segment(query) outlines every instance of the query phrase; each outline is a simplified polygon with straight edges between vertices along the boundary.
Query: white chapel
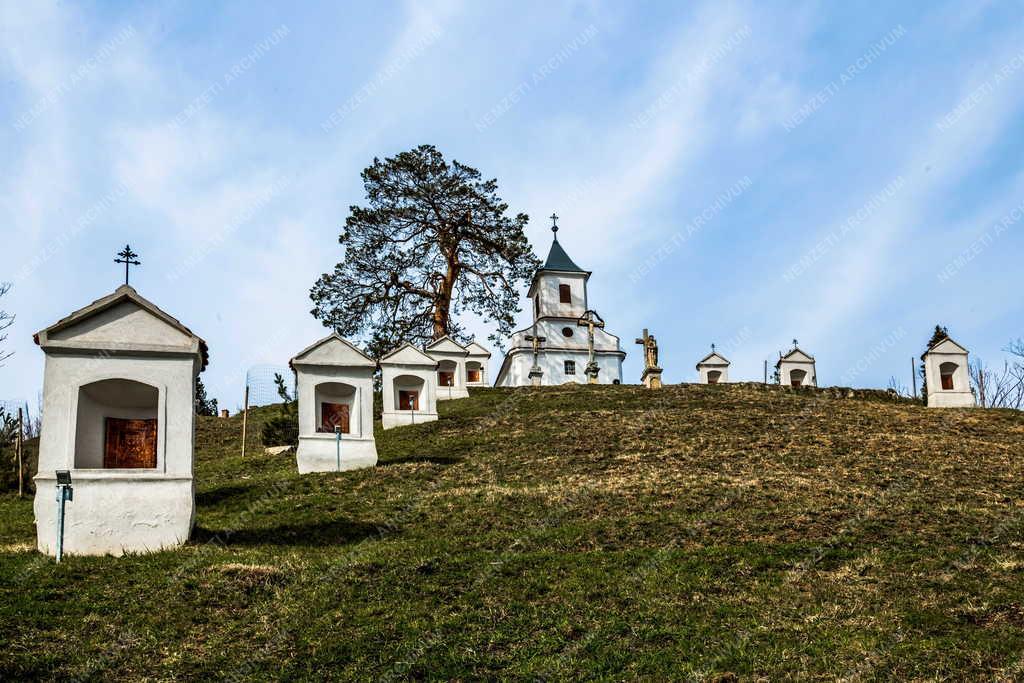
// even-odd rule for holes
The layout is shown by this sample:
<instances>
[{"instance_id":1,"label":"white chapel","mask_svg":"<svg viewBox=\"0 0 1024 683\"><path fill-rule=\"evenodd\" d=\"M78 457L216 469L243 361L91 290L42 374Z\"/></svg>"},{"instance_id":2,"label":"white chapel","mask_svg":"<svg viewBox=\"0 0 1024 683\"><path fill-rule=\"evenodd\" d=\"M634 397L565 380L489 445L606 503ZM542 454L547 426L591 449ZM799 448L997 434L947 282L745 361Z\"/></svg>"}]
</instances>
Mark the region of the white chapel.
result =
<instances>
[{"instance_id":1,"label":"white chapel","mask_svg":"<svg viewBox=\"0 0 1024 683\"><path fill-rule=\"evenodd\" d=\"M587 293L587 284L591 273L582 269L571 260L557 239L558 225L552 225L554 239L545 263L534 275L528 294L533 312L533 322L530 327L513 333L508 344L509 348L498 373L495 385L507 387L538 385L559 385L570 382L588 383L587 367L590 362L590 334L593 333L593 359L597 370L596 384L619 384L622 379L622 363L626 353L620 349L619 338L605 330L600 319L593 315ZM599 323L591 326L581 322L581 318L591 318Z\"/></svg>"}]
</instances>

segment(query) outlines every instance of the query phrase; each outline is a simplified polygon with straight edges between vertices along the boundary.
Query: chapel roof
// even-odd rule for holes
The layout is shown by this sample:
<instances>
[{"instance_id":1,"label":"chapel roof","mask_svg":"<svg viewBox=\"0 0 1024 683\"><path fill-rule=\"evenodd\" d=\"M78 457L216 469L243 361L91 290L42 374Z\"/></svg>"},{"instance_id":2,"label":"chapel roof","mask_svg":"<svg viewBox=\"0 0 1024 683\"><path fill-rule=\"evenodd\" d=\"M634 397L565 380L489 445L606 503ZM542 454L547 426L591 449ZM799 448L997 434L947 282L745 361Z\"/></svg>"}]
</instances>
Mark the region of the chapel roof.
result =
<instances>
[{"instance_id":1,"label":"chapel roof","mask_svg":"<svg viewBox=\"0 0 1024 683\"><path fill-rule=\"evenodd\" d=\"M325 364L331 365L356 366L369 366L376 367L378 362L335 331L331 334L313 343L301 351L289 361L289 366L294 370L296 363L302 364L306 356L315 350L331 342L339 343L349 351L347 360L343 362L333 361Z\"/></svg>"},{"instance_id":2,"label":"chapel roof","mask_svg":"<svg viewBox=\"0 0 1024 683\"><path fill-rule=\"evenodd\" d=\"M482 356L491 357L491 352L487 348L475 341L473 341L465 347L471 356Z\"/></svg>"},{"instance_id":3,"label":"chapel roof","mask_svg":"<svg viewBox=\"0 0 1024 683\"><path fill-rule=\"evenodd\" d=\"M449 353L468 355L468 349L448 335L443 336L433 340L425 346L424 351L428 353L432 352Z\"/></svg>"},{"instance_id":4,"label":"chapel roof","mask_svg":"<svg viewBox=\"0 0 1024 683\"><path fill-rule=\"evenodd\" d=\"M385 365L421 365L425 367L436 367L437 361L429 356L423 351L407 341L391 351L383 355L378 363L382 366Z\"/></svg>"},{"instance_id":5,"label":"chapel roof","mask_svg":"<svg viewBox=\"0 0 1024 683\"><path fill-rule=\"evenodd\" d=\"M943 345L952 345L962 353L967 354L968 350L948 336L945 336L930 346L927 350L921 357L922 361L929 353L931 353L939 347Z\"/></svg>"},{"instance_id":6,"label":"chapel roof","mask_svg":"<svg viewBox=\"0 0 1024 683\"><path fill-rule=\"evenodd\" d=\"M86 306L73 312L50 326L33 335L33 339L38 346L41 334L45 339L48 335L71 326L83 320L123 302L129 300L179 331L197 341L202 361L201 370L205 370L209 360L208 348L206 342L178 320L142 296L130 285L121 285L112 293L94 301Z\"/></svg>"},{"instance_id":7,"label":"chapel roof","mask_svg":"<svg viewBox=\"0 0 1024 683\"><path fill-rule=\"evenodd\" d=\"M566 272L578 272L583 273L587 272L574 263L557 240L557 233L554 238L546 260L541 270L550 270Z\"/></svg>"},{"instance_id":8,"label":"chapel roof","mask_svg":"<svg viewBox=\"0 0 1024 683\"><path fill-rule=\"evenodd\" d=\"M796 362L815 362L815 358L795 345L792 350L780 357L775 366L779 367L783 361L789 360L795 356L802 356L809 360Z\"/></svg>"},{"instance_id":9,"label":"chapel roof","mask_svg":"<svg viewBox=\"0 0 1024 683\"><path fill-rule=\"evenodd\" d=\"M698 369L703 365L731 365L730 361L716 351L713 351L696 363ZM718 360L711 360L716 359Z\"/></svg>"}]
</instances>

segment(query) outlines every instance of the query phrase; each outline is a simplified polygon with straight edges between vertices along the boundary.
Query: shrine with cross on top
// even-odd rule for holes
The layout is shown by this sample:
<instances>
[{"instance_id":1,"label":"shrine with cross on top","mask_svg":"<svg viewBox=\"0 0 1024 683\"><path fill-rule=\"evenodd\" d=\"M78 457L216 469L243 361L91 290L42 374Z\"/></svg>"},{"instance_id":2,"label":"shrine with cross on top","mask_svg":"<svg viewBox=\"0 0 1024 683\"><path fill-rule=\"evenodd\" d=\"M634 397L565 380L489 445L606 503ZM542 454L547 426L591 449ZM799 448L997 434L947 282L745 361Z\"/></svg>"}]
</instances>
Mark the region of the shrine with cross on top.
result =
<instances>
[{"instance_id":1,"label":"shrine with cross on top","mask_svg":"<svg viewBox=\"0 0 1024 683\"><path fill-rule=\"evenodd\" d=\"M55 555L56 533L53 493L58 471L69 474L74 483L74 497L68 508L62 549L69 554L94 555L150 551L179 546L187 541L195 519L193 472L194 404L197 376L208 364L207 344L183 324L126 284L40 331L33 338L45 354L42 421L35 503L38 549ZM114 262L124 264L126 282L130 266L139 265L138 256L127 245Z\"/></svg>"}]
</instances>

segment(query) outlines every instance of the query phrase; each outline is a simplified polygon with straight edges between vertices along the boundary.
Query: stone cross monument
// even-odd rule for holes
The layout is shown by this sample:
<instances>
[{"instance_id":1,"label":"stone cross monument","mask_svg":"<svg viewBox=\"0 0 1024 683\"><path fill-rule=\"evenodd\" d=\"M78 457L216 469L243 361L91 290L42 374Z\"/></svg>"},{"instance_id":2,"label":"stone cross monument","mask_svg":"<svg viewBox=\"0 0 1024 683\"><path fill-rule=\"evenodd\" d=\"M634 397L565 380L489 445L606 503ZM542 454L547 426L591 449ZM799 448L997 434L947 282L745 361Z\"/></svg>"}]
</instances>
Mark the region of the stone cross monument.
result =
<instances>
[{"instance_id":1,"label":"stone cross monument","mask_svg":"<svg viewBox=\"0 0 1024 683\"><path fill-rule=\"evenodd\" d=\"M599 367L595 359L594 350L594 328L604 328L605 324L595 310L588 310L578 319L577 326L588 327L588 363L584 371L588 379L589 384L598 384Z\"/></svg>"},{"instance_id":2,"label":"stone cross monument","mask_svg":"<svg viewBox=\"0 0 1024 683\"><path fill-rule=\"evenodd\" d=\"M539 354L542 344L546 341L546 337L537 335L536 322L533 327L533 334L525 336L525 340L531 342L533 350L533 364L528 375L531 381L531 386L540 386L543 374L543 370L539 365Z\"/></svg>"},{"instance_id":3,"label":"stone cross monument","mask_svg":"<svg viewBox=\"0 0 1024 683\"><path fill-rule=\"evenodd\" d=\"M641 378L643 385L650 389L657 389L662 387L661 375L664 370L658 366L658 346L655 337L649 334L648 329L644 328L642 337L635 340L635 343L642 345L644 349L644 356L645 366Z\"/></svg>"}]
</instances>

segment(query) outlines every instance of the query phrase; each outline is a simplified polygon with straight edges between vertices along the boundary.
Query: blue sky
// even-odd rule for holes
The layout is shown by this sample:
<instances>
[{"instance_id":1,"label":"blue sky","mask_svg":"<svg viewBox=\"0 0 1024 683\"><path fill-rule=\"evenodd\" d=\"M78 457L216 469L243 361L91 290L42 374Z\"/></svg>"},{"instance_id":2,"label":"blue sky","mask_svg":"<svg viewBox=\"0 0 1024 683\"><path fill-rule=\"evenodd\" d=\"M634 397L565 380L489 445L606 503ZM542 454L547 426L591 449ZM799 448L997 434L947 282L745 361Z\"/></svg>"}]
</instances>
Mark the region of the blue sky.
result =
<instances>
[{"instance_id":1,"label":"blue sky","mask_svg":"<svg viewBox=\"0 0 1024 683\"><path fill-rule=\"evenodd\" d=\"M0 398L36 401L44 362L30 335L119 285L123 274L111 259L127 241L144 260L131 280L138 290L207 339L212 355L204 381L226 408L238 406L245 369L257 363L281 363L325 332L309 313L308 287L341 257L337 237L349 205L363 201L359 172L372 160L427 143L495 178L513 210L530 213L529 237L542 258L550 245L548 214L561 215L560 239L575 262L593 271L589 298L627 350L626 381L639 381L641 359L633 340L646 326L659 338L666 381L693 381L695 364L715 341L732 361L731 378L756 380L793 338L817 358L820 383L885 387L893 374L909 385L909 365L937 321L988 364L1001 364L1001 348L1024 333L1021 256L1024 239L1024 134L1024 10L1020 3L833 3L403 2L349 5L301 3L0 3L0 227L5 257L0 279L15 283L1 307L18 315L7 344L15 353L0 370Z\"/></svg>"}]
</instances>

